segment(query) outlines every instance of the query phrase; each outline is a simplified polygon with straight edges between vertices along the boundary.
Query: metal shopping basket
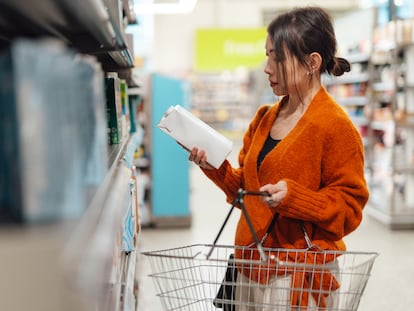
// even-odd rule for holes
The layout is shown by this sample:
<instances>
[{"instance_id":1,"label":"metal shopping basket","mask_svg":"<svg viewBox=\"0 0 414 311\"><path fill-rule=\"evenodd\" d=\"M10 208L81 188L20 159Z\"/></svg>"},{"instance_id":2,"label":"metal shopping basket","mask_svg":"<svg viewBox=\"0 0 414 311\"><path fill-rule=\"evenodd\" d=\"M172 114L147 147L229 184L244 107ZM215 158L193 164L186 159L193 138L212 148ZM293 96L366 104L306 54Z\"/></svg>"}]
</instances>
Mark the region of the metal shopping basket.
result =
<instances>
[{"instance_id":1,"label":"metal shopping basket","mask_svg":"<svg viewBox=\"0 0 414 311\"><path fill-rule=\"evenodd\" d=\"M243 195L266 195L266 193L240 190L239 194L227 216L213 244L198 244L162 250L143 252L151 264L153 281L165 311L180 310L196 311L201 310L216 310L221 308L225 311L293 311L314 311L318 310L335 311L353 311L357 309L371 272L377 253L371 252L332 251L322 250L313 245L306 249L287 249L263 248L255 233L243 203ZM218 245L217 242L236 204L241 207L252 233L255 243L249 247ZM223 277L237 265L237 279ZM225 295L216 295L226 285ZM230 255L237 252L236 258Z\"/></svg>"}]
</instances>

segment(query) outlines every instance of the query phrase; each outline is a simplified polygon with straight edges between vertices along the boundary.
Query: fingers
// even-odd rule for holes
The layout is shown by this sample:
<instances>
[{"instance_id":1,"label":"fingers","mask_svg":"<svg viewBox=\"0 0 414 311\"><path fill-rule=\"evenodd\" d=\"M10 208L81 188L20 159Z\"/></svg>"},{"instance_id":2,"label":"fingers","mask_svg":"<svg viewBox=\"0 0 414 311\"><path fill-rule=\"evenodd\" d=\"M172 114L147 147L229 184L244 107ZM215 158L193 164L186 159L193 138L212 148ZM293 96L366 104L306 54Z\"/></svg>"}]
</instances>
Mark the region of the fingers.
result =
<instances>
[{"instance_id":1,"label":"fingers","mask_svg":"<svg viewBox=\"0 0 414 311\"><path fill-rule=\"evenodd\" d=\"M266 191L271 195L267 196L262 197L262 201L266 203L269 207L275 207L279 205L280 203L285 197L287 193L287 186L286 181L282 180L274 184L269 184L265 185L260 188L260 191Z\"/></svg>"},{"instance_id":2,"label":"fingers","mask_svg":"<svg viewBox=\"0 0 414 311\"><path fill-rule=\"evenodd\" d=\"M196 158L198 151L198 149L194 147L194 148L190 150L189 159L189 161L193 161L193 163L195 158Z\"/></svg>"},{"instance_id":3,"label":"fingers","mask_svg":"<svg viewBox=\"0 0 414 311\"><path fill-rule=\"evenodd\" d=\"M213 169L213 168L209 163L208 165L207 158L204 150L199 151L198 148L195 147L190 151L189 160L193 162L200 167L206 169Z\"/></svg>"},{"instance_id":4,"label":"fingers","mask_svg":"<svg viewBox=\"0 0 414 311\"><path fill-rule=\"evenodd\" d=\"M265 197L264 201L265 201L266 204L270 207L275 207L279 205L280 201L276 200L276 195L274 194L270 194L269 196Z\"/></svg>"},{"instance_id":5,"label":"fingers","mask_svg":"<svg viewBox=\"0 0 414 311\"><path fill-rule=\"evenodd\" d=\"M265 203L272 204L274 201L273 195L268 195L270 196L266 197L265 201L267 202Z\"/></svg>"},{"instance_id":6,"label":"fingers","mask_svg":"<svg viewBox=\"0 0 414 311\"><path fill-rule=\"evenodd\" d=\"M206 161L206 156L204 151L203 150L199 151L198 150L195 146L191 151L189 156L189 160L199 165Z\"/></svg>"}]
</instances>

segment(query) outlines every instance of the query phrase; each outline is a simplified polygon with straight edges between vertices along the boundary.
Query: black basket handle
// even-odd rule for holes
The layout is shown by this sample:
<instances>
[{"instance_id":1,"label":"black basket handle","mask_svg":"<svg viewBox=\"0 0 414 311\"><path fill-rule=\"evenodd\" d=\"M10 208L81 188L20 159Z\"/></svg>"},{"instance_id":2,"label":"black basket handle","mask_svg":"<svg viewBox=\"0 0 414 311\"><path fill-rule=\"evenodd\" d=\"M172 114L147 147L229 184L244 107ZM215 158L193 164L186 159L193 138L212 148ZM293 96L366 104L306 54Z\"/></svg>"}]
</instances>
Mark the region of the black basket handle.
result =
<instances>
[{"instance_id":1,"label":"black basket handle","mask_svg":"<svg viewBox=\"0 0 414 311\"><path fill-rule=\"evenodd\" d=\"M225 219L218 233L208 254L207 255L207 259L209 258L214 250L215 246L225 227L236 205L239 205L246 219L249 229L250 230L255 244L259 252L261 258L264 262L266 260L266 256L262 245L264 238L260 242L252 224L251 219L244 204L244 195L261 196L270 196L269 192L263 191L250 191L239 189L236 199L232 202L232 206ZM278 214L275 214L272 221L267 230L266 235L269 234L273 226L276 221Z\"/></svg>"}]
</instances>

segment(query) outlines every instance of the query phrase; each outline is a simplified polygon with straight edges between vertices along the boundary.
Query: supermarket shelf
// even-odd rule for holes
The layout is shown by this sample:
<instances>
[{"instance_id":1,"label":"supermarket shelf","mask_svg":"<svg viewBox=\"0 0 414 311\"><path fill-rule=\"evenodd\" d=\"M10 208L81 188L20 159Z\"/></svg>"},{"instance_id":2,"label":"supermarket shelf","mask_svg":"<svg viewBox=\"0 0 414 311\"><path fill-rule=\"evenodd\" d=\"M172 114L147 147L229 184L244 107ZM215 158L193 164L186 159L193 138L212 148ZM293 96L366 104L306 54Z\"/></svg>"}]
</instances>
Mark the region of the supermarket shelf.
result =
<instances>
[{"instance_id":1,"label":"supermarket shelf","mask_svg":"<svg viewBox=\"0 0 414 311\"><path fill-rule=\"evenodd\" d=\"M391 229L414 229L414 201L412 195L414 172L412 153L414 134L414 124L412 116L413 109L412 100L412 80L410 74L413 68L412 47L414 42L403 43L396 40L402 36L401 29L397 28L395 36L396 41L390 42L384 34L380 34L373 47L371 74L375 79L371 86L372 91L370 103L371 116L370 123L371 132L384 139L385 148L376 148L374 143L369 151L373 162L370 180L370 199L366 210L368 214ZM395 21L391 21L386 27L393 27Z\"/></svg>"},{"instance_id":2,"label":"supermarket shelf","mask_svg":"<svg viewBox=\"0 0 414 311\"><path fill-rule=\"evenodd\" d=\"M135 146L140 143L133 134L120 147L114 158L112 165L100 188L99 188L85 214L77 225L69 239L63 255L63 265L64 273L72 284L88 297L93 297L99 310L119 310L123 295L124 271L134 274L130 271L135 268L135 263L131 264L131 259L118 247L119 231L130 202L130 183L131 171L124 158L131 158L129 154L135 150Z\"/></svg>"},{"instance_id":3,"label":"supermarket shelf","mask_svg":"<svg viewBox=\"0 0 414 311\"><path fill-rule=\"evenodd\" d=\"M350 54L344 57L351 63L362 63L366 62L366 63L370 61L370 54L366 53L353 53L355 54Z\"/></svg>"},{"instance_id":4,"label":"supermarket shelf","mask_svg":"<svg viewBox=\"0 0 414 311\"><path fill-rule=\"evenodd\" d=\"M130 140L130 137L127 138L122 140L123 141L119 144L108 145L108 153L109 151L108 158L108 168L112 168L114 164L120 161L124 154L128 144Z\"/></svg>"},{"instance_id":5,"label":"supermarket shelf","mask_svg":"<svg viewBox=\"0 0 414 311\"><path fill-rule=\"evenodd\" d=\"M364 106L368 104L369 102L369 98L366 96L350 96L348 97L336 98L337 101L340 105L345 106Z\"/></svg>"},{"instance_id":6,"label":"supermarket shelf","mask_svg":"<svg viewBox=\"0 0 414 311\"><path fill-rule=\"evenodd\" d=\"M377 83L373 83L372 86L373 91L381 92L392 91L394 90L394 83L392 82L375 82Z\"/></svg>"},{"instance_id":7,"label":"supermarket shelf","mask_svg":"<svg viewBox=\"0 0 414 311\"><path fill-rule=\"evenodd\" d=\"M0 284L6 294L1 296L0 309L42 311L49 310L78 311L101 310L120 310L126 295L129 302L122 310L136 310L131 307L134 300L132 294L135 265L134 253L115 252L113 243L122 222L121 217L126 213L130 174L123 160L135 149L130 144L138 144L133 135L113 151L114 154L108 174L103 183L94 196L92 201L80 222L74 220L55 223L20 226L14 225L0 227L0 255L2 262L0 269L2 280ZM113 268L111 262L118 253L116 273L113 277L109 277ZM128 293L126 294L124 284L128 285ZM101 304L96 309L96 300ZM26 299L20 299L23 294Z\"/></svg>"},{"instance_id":8,"label":"supermarket shelf","mask_svg":"<svg viewBox=\"0 0 414 311\"><path fill-rule=\"evenodd\" d=\"M128 89L128 95L133 96L142 96L144 95L144 91L142 87L133 87Z\"/></svg>"},{"instance_id":9,"label":"supermarket shelf","mask_svg":"<svg viewBox=\"0 0 414 311\"><path fill-rule=\"evenodd\" d=\"M102 62L104 68L109 67L128 68L133 67L133 61L119 25L111 19L109 13L101 0L94 1L90 0L36 0L36 5L30 4L25 0L0 0L0 47L15 39L23 37L30 38L37 38L52 37L61 39L70 47L82 53L95 54Z\"/></svg>"},{"instance_id":10,"label":"supermarket shelf","mask_svg":"<svg viewBox=\"0 0 414 311\"><path fill-rule=\"evenodd\" d=\"M414 174L414 166L410 165L401 165L399 164L395 166L394 169L396 173L410 174Z\"/></svg>"},{"instance_id":11,"label":"supermarket shelf","mask_svg":"<svg viewBox=\"0 0 414 311\"><path fill-rule=\"evenodd\" d=\"M135 277L137 256L136 251L133 251L129 253L124 253L123 256L125 258L124 263L124 274L122 279L121 296L121 310L125 311L134 310L136 309L136 305L137 303L135 295L134 296Z\"/></svg>"},{"instance_id":12,"label":"supermarket shelf","mask_svg":"<svg viewBox=\"0 0 414 311\"><path fill-rule=\"evenodd\" d=\"M350 116L351 119L355 125L359 126L363 126L368 125L369 121L366 117L362 116Z\"/></svg>"},{"instance_id":13,"label":"supermarket shelf","mask_svg":"<svg viewBox=\"0 0 414 311\"><path fill-rule=\"evenodd\" d=\"M344 84L351 84L356 83L367 82L371 79L368 73L361 73L359 74L344 74L343 76L337 77L330 77L325 80L327 81L324 81L327 86L333 85Z\"/></svg>"},{"instance_id":14,"label":"supermarket shelf","mask_svg":"<svg viewBox=\"0 0 414 311\"><path fill-rule=\"evenodd\" d=\"M102 184L94 195L92 201L80 221L66 221L47 225L43 224L20 226L13 225L0 227L0 237L2 265L0 272L3 280L7 280L8 295L1 295L1 309L42 311L47 310L76 310L80 311L95 310L120 310L121 300L123 296L123 278L122 271L127 271L133 278L135 265L132 255L116 251L116 239L121 228L122 221L128 207L131 171L125 164L124 159L131 150L131 141L135 146L138 142L132 136L116 148L112 148L112 152L109 171ZM0 285L7 286L3 281ZM23 293L25 299L20 299Z\"/></svg>"},{"instance_id":15,"label":"supermarket shelf","mask_svg":"<svg viewBox=\"0 0 414 311\"><path fill-rule=\"evenodd\" d=\"M123 270L131 273L135 266L131 257L122 252L122 238L125 216L132 203L131 188L132 169L127 163L138 144L137 135L133 134L125 139L119 144L109 146L108 161L106 175L101 184L88 187L86 194L87 207L81 216L75 219L32 225L19 225L1 226L0 231L0 255L2 262L0 286L3 294L0 299L0 310L20 310L43 311L53 310L72 311L106 310L111 311L120 310L123 297ZM58 39L78 54L86 54L95 56L101 64L104 71L128 72L133 66L133 60L124 33L124 22L122 14L127 14L128 22L132 22L134 17L131 10L126 7L131 5L131 1L109 0L0 0L0 50L8 47L19 39L29 39L38 40L48 38ZM68 201L74 198L68 196ZM58 170L55 175L60 176Z\"/></svg>"},{"instance_id":16,"label":"supermarket shelf","mask_svg":"<svg viewBox=\"0 0 414 311\"><path fill-rule=\"evenodd\" d=\"M411 118L408 120L400 120L396 121L396 125L399 127L412 128L414 128L414 122Z\"/></svg>"}]
</instances>

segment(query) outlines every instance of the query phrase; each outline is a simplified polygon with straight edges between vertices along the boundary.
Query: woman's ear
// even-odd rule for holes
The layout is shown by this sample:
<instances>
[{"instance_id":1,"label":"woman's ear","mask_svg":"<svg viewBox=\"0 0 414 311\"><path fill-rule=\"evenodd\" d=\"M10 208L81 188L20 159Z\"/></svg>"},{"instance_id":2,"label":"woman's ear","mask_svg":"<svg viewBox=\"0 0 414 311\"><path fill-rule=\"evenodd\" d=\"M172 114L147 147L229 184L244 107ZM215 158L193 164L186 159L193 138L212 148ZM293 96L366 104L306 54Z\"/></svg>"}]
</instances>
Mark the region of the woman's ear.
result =
<instances>
[{"instance_id":1,"label":"woman's ear","mask_svg":"<svg viewBox=\"0 0 414 311\"><path fill-rule=\"evenodd\" d=\"M317 72L319 73L322 62L322 58L320 54L317 52L312 52L309 56L309 64L311 72Z\"/></svg>"}]
</instances>

